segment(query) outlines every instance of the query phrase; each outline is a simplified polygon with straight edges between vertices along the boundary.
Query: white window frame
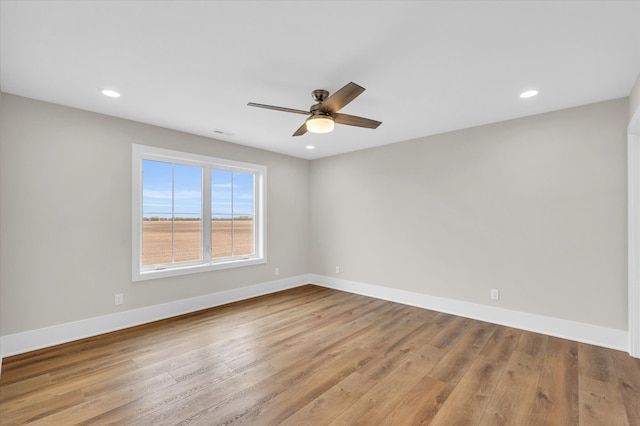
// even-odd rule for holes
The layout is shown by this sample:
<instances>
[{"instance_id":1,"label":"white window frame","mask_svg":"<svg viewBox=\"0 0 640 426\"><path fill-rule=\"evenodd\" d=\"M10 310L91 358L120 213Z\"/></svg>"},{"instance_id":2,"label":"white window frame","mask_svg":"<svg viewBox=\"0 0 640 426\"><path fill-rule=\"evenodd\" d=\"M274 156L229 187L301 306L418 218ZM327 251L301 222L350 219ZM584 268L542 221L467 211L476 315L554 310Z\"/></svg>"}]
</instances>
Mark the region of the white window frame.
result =
<instances>
[{"instance_id":1,"label":"white window frame","mask_svg":"<svg viewBox=\"0 0 640 426\"><path fill-rule=\"evenodd\" d=\"M218 158L149 146L132 144L132 282L140 281L222 269L262 264L267 262L266 247L266 188L267 170L266 166ZM142 266L142 260L143 166L143 160L150 160L201 167L203 171L202 204L202 227L201 252L204 258L200 261L163 265L162 270ZM254 234L255 254L221 259L211 259L211 244L210 240L211 230L211 204L210 169L216 169L255 174L254 189Z\"/></svg>"}]
</instances>

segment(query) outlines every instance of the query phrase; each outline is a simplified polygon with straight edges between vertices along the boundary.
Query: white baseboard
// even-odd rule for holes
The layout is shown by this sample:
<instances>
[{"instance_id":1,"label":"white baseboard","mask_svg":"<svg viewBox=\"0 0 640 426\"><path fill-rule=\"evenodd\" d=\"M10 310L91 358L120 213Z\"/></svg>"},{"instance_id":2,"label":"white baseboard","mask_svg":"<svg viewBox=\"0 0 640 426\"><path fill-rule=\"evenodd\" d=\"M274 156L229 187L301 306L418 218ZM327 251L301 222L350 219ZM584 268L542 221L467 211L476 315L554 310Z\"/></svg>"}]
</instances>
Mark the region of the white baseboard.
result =
<instances>
[{"instance_id":1,"label":"white baseboard","mask_svg":"<svg viewBox=\"0 0 640 426\"><path fill-rule=\"evenodd\" d=\"M543 334L628 352L629 336L627 331L615 329L523 312L504 309L491 306L438 297L407 291L312 274L311 283L330 288L437 311Z\"/></svg>"},{"instance_id":2,"label":"white baseboard","mask_svg":"<svg viewBox=\"0 0 640 426\"><path fill-rule=\"evenodd\" d=\"M295 287L310 283L310 276L306 274L297 276L238 288L205 295L102 316L4 336L0 337L1 358L19 354L39 349L139 325L184 314Z\"/></svg>"},{"instance_id":3,"label":"white baseboard","mask_svg":"<svg viewBox=\"0 0 640 426\"><path fill-rule=\"evenodd\" d=\"M143 324L262 295L292 288L311 283L326 287L474 319L600 346L625 351L629 350L629 333L626 331L533 314L422 294L418 293L312 274L307 274L171 302L44 328L4 336L0 336L0 363L2 358Z\"/></svg>"}]
</instances>

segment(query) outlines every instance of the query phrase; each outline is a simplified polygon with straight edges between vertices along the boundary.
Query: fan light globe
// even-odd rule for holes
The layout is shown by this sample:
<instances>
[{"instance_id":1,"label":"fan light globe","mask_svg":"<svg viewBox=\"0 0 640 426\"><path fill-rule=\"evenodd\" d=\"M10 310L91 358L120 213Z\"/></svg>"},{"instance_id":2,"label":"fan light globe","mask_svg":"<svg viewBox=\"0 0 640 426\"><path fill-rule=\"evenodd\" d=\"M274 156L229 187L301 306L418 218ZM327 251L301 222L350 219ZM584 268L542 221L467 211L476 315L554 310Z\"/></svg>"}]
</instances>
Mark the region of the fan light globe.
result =
<instances>
[{"instance_id":1,"label":"fan light globe","mask_svg":"<svg viewBox=\"0 0 640 426\"><path fill-rule=\"evenodd\" d=\"M331 132L334 128L334 121L332 117L328 116L315 116L309 118L306 122L306 126L308 131L314 133L327 133Z\"/></svg>"}]
</instances>

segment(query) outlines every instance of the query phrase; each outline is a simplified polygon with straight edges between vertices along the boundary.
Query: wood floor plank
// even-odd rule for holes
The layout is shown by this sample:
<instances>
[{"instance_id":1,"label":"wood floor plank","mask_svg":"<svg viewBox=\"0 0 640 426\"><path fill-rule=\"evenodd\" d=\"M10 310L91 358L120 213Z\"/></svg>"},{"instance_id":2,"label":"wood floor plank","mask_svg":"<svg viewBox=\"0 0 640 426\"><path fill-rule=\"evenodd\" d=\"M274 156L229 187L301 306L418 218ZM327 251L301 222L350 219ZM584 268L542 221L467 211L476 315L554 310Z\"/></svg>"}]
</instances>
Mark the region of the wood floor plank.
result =
<instances>
[{"instance_id":1,"label":"wood floor plank","mask_svg":"<svg viewBox=\"0 0 640 426\"><path fill-rule=\"evenodd\" d=\"M255 353L254 341L256 332L261 334L262 349L268 349L274 345L294 344L286 341L302 336L308 336L307 331L309 327L326 327L335 320L344 322L352 319L344 316L343 310L333 302L331 306L326 305L327 300L323 299L316 310L308 309L300 309L303 315L307 315L306 320L302 322L303 316L299 317L295 316L285 324L281 324L279 318L268 330L264 327L254 328L240 339L235 334L232 338L225 337L223 326L215 339L208 339L205 346L200 345L192 347L187 346L182 348L171 347L172 351L181 355L171 357L161 356L166 352L160 351L156 354L133 358L140 366L155 364L159 367L171 372L178 381L191 374L201 374L205 372L201 366L213 365L214 361L219 358L221 354L225 354L225 360L231 359L228 354L232 353L237 357L241 357L244 352ZM362 318L383 305L370 300L362 300L361 304L355 304L352 311Z\"/></svg>"},{"instance_id":2,"label":"wood floor plank","mask_svg":"<svg viewBox=\"0 0 640 426\"><path fill-rule=\"evenodd\" d=\"M474 321L466 318L456 317L451 321L437 334L433 338L431 345L439 348L448 349L452 348L465 334L465 331L474 324Z\"/></svg>"},{"instance_id":3,"label":"wood floor plank","mask_svg":"<svg viewBox=\"0 0 640 426\"><path fill-rule=\"evenodd\" d=\"M482 350L481 354L488 357L493 358L497 360L506 362L509 361L521 335L521 331L506 327L499 327L495 332L489 341Z\"/></svg>"},{"instance_id":4,"label":"wood floor plank","mask_svg":"<svg viewBox=\"0 0 640 426\"><path fill-rule=\"evenodd\" d=\"M236 422L241 424L247 421L251 423L254 416L260 415L261 420L269 424L276 424L288 417L296 410L306 405L307 401L320 395L335 384L336 378L326 374L318 376L317 372L325 369L321 366L304 374L298 373L303 377L306 384L308 377L316 378L315 385L309 384L304 387L305 392L301 394L300 391L290 392L290 383L286 383L286 389L279 392L272 398L244 412L238 412L237 403L222 410L217 406L215 410L207 409L205 414L199 414L197 420L189 418L189 422L208 421L203 419L208 419L213 416L218 419L232 419ZM415 315L420 313L413 308L408 307L404 314L394 316L395 319L375 328L375 330L369 327L365 331L368 335L360 333L343 338L340 344L333 345L336 349L345 348L350 350L367 348L369 342L386 342L385 346L389 352L399 345L399 341L410 340L411 333L407 336L396 333L415 320ZM340 355L338 359L346 359L347 371L340 371L340 382L344 372L351 373L371 360L373 352L369 352L365 358L357 359L356 365L347 355ZM380 336L375 336L382 330L387 330L387 335L396 341L389 341L384 334ZM295 393L297 401L292 405L290 395ZM320 354L325 351L320 351L316 355Z\"/></svg>"},{"instance_id":5,"label":"wood floor plank","mask_svg":"<svg viewBox=\"0 0 640 426\"><path fill-rule=\"evenodd\" d=\"M33 377L11 383L3 383L0 387L0 403L9 399L14 398L19 395L22 395L31 391L39 389L48 385L52 384L51 375L48 373L44 373Z\"/></svg>"},{"instance_id":6,"label":"wood floor plank","mask_svg":"<svg viewBox=\"0 0 640 426\"><path fill-rule=\"evenodd\" d=\"M514 351L487 405L485 412L480 421L479 425L523 425L528 424L528 414L533 403L542 364L541 358Z\"/></svg>"},{"instance_id":7,"label":"wood floor plank","mask_svg":"<svg viewBox=\"0 0 640 426\"><path fill-rule=\"evenodd\" d=\"M308 285L4 359L0 385L0 424L88 425L267 424L301 425L350 424L401 425L475 425L556 426L613 424L640 426L640 361L621 352L335 290Z\"/></svg>"},{"instance_id":8,"label":"wood floor plank","mask_svg":"<svg viewBox=\"0 0 640 426\"><path fill-rule=\"evenodd\" d=\"M391 354L378 352L376 357L347 377L297 411L283 421L282 425L320 425L329 423L347 409L357 402L370 389L394 371L404 359L417 350L419 346L410 343L409 348L400 348ZM444 351L438 348L424 346L420 363L425 369L434 364L441 356Z\"/></svg>"},{"instance_id":9,"label":"wood floor plank","mask_svg":"<svg viewBox=\"0 0 640 426\"><path fill-rule=\"evenodd\" d=\"M429 376L437 380L455 385L465 374L477 355L485 346L495 333L496 327L487 324L479 322L466 330L469 331L460 338L455 346L451 347L436 366L429 372Z\"/></svg>"},{"instance_id":10,"label":"wood floor plank","mask_svg":"<svg viewBox=\"0 0 640 426\"><path fill-rule=\"evenodd\" d=\"M295 386L291 383L285 383L284 388L279 391L275 389L270 389L275 394L272 398L253 405L241 401L225 411L215 410L213 414L217 421L223 424L232 422L239 425L247 424L251 425L260 424L281 424L284 420L334 386L356 371L362 365L370 361L374 355L369 351L357 348L347 352L328 363L321 365L311 371L300 380L295 383L303 386ZM212 412L208 411L197 419L189 418L189 424L210 424Z\"/></svg>"},{"instance_id":11,"label":"wood floor plank","mask_svg":"<svg viewBox=\"0 0 640 426\"><path fill-rule=\"evenodd\" d=\"M346 344L345 348L351 348L354 344L359 349L378 345L374 342L384 342L387 351L393 351L401 340L411 340L396 332L412 324L416 319L416 315L421 313L414 308L407 307L402 315L392 315L392 319L381 326L376 326L376 331L383 329L388 331L380 336L372 335L366 337L360 332L357 336L351 335L339 345ZM231 416L224 411L210 409L200 416L198 421L208 422L212 416L217 419L230 417L241 423L251 418L256 413L260 413L268 424L281 421L292 414L291 403L287 390L271 399L243 413L235 412ZM336 384L331 380L323 380L323 386L317 386L313 388L314 392L325 391L327 387ZM370 361L371 355L367 359L359 359L358 368ZM306 404L306 399L298 393L297 399ZM309 389L305 388L305 397L310 399ZM304 374L305 378L314 374L312 372ZM270 405L277 406L269 411ZM367 332L371 333L372 329L368 327Z\"/></svg>"},{"instance_id":12,"label":"wood floor plank","mask_svg":"<svg viewBox=\"0 0 640 426\"><path fill-rule=\"evenodd\" d=\"M451 394L432 420L432 425L478 425L484 413L490 398L497 386L508 363L479 355L478 355L467 372L454 388Z\"/></svg>"},{"instance_id":13,"label":"wood floor plank","mask_svg":"<svg viewBox=\"0 0 640 426\"><path fill-rule=\"evenodd\" d=\"M297 357L292 358L297 362L291 362L284 368L265 378L251 374L234 375L230 380L223 383L224 389L212 389L191 394L184 398L180 398L173 404L170 413L165 410L147 415L138 423L142 425L148 422L155 424L172 423L180 422L192 417L212 416L217 417L220 413L219 409L229 410L238 405L237 400L245 401L250 400L275 385L284 390L280 382L285 381L292 381L298 376L306 374L317 366L330 361L348 349L345 343L353 344L375 338L379 334L380 328L373 322L365 320L368 315L375 319L376 314L372 312L355 320L351 320L339 327L339 332L328 330L312 330L311 334L318 333L318 341L314 340L305 342L310 346L304 351L308 357L301 360ZM392 324L396 324L411 313L411 308L395 305L387 305L382 311L386 312L392 319L383 325L388 328ZM291 359L291 355L283 351L282 356L286 359ZM243 372L245 369L233 369L237 372ZM255 364L251 363L252 371ZM137 424L136 420L130 424Z\"/></svg>"},{"instance_id":14,"label":"wood floor plank","mask_svg":"<svg viewBox=\"0 0 640 426\"><path fill-rule=\"evenodd\" d=\"M514 350L528 354L532 356L539 356L544 357L546 352L547 343L549 338L548 336L527 331L521 330L519 338Z\"/></svg>"},{"instance_id":15,"label":"wood floor plank","mask_svg":"<svg viewBox=\"0 0 640 426\"><path fill-rule=\"evenodd\" d=\"M429 369L430 363L435 362L434 353L438 349L426 344L416 352L410 355L390 374L384 377L352 405L329 424L334 425L371 425L390 414L395 408L407 395L408 391L424 377Z\"/></svg>"},{"instance_id":16,"label":"wood floor plank","mask_svg":"<svg viewBox=\"0 0 640 426\"><path fill-rule=\"evenodd\" d=\"M579 355L578 359L579 361L578 365L580 377L589 377L601 381L611 383L615 383L617 379L615 369L611 355L611 351L603 348L587 344L579 343L578 348Z\"/></svg>"},{"instance_id":17,"label":"wood floor plank","mask_svg":"<svg viewBox=\"0 0 640 426\"><path fill-rule=\"evenodd\" d=\"M259 318L253 319L244 315L240 318L226 317L230 322L217 320L201 328L197 334L191 333L181 340L173 339L166 344L162 349L171 348L172 351L179 353L196 350L209 350L213 355L253 340L256 332L260 332L264 336L268 336L272 333L277 333L283 328L297 328L302 331L311 322L324 322L331 321L334 315L343 315L343 309L339 306L340 298L328 296L311 305L300 307L292 312L287 305L281 307L282 309L267 316L264 312L253 310L253 314L258 314ZM134 358L137 363L142 366L154 363L167 363L167 358L161 348L157 350L149 351ZM366 305L376 304L372 300L361 299L362 305L370 310L371 308ZM180 364L184 365L189 360L179 359Z\"/></svg>"},{"instance_id":18,"label":"wood floor plank","mask_svg":"<svg viewBox=\"0 0 640 426\"><path fill-rule=\"evenodd\" d=\"M420 314L415 308L409 307L406 314L398 316L382 325L375 327L375 329L369 328L366 331L367 335L360 333L343 338L336 347L341 346L347 348L369 349L370 357L360 360L358 364L358 369L365 368L370 363L374 353L378 352L381 356L392 358L394 353L406 354L415 346L415 342L420 334L425 333L424 329L415 328L413 332L406 334L400 333L404 329L409 329L416 326L416 316ZM291 410L287 414L279 417L279 421L291 415ZM286 392L284 396L280 396L276 399L287 399ZM257 411L263 412L264 407L260 406ZM307 400L303 398L303 401L306 405ZM327 389L322 388L323 392ZM334 383L328 383L333 386Z\"/></svg>"},{"instance_id":19,"label":"wood floor plank","mask_svg":"<svg viewBox=\"0 0 640 426\"><path fill-rule=\"evenodd\" d=\"M40 419L46 418L48 419L55 414L68 408L75 407L87 401L80 390L75 390L67 393L51 394L40 394L35 397L24 400L20 400L19 404L8 407L0 412L0 424L5 425L30 423Z\"/></svg>"},{"instance_id":20,"label":"wood floor plank","mask_svg":"<svg viewBox=\"0 0 640 426\"><path fill-rule=\"evenodd\" d=\"M187 381L178 382L170 388L144 394L139 398L100 414L87 421L87 425L100 424L126 425L139 424L174 424L178 422L169 423L172 417L180 418L189 417L190 402L196 404L201 400L205 400L212 404L227 399L230 393L237 389L244 389L252 383L264 380L278 373L278 369L268 362L257 364L239 374L228 373L229 369L224 365L220 367L224 372L217 375L214 369L209 369L207 374L196 376Z\"/></svg>"},{"instance_id":21,"label":"wood floor plank","mask_svg":"<svg viewBox=\"0 0 640 426\"><path fill-rule=\"evenodd\" d=\"M549 337L542 367L536 390L536 393L529 417L530 425L579 425L578 399L579 401L578 347L577 343L553 337Z\"/></svg>"},{"instance_id":22,"label":"wood floor plank","mask_svg":"<svg viewBox=\"0 0 640 426\"><path fill-rule=\"evenodd\" d=\"M630 425L635 426L640 426L640 359L631 358L628 354L617 351L611 351L611 355L613 360L618 382L618 388L620 391L624 402L628 420Z\"/></svg>"},{"instance_id":23,"label":"wood floor plank","mask_svg":"<svg viewBox=\"0 0 640 426\"><path fill-rule=\"evenodd\" d=\"M41 418L31 423L34 425L52 425L73 424L88 420L132 400L138 399L144 392L156 391L161 388L169 387L176 383L167 373L159 376L155 376L149 379L138 382L116 390L91 400L86 400L81 403L57 412L49 416Z\"/></svg>"},{"instance_id":24,"label":"wood floor plank","mask_svg":"<svg viewBox=\"0 0 640 426\"><path fill-rule=\"evenodd\" d=\"M579 381L579 389L580 397L579 412L580 424L586 426L628 426L629 424L624 405L619 389L615 383L604 382L599 380L584 376L580 376Z\"/></svg>"},{"instance_id":25,"label":"wood floor plank","mask_svg":"<svg viewBox=\"0 0 640 426\"><path fill-rule=\"evenodd\" d=\"M336 417L348 407L364 396L365 392L373 387L396 369L403 360L418 349L422 348L420 364L425 371L436 362L444 351L438 348L430 346L427 353L425 351L429 336L442 328L436 324L430 324L425 326L419 326L409 333L404 335L391 330L389 334L390 339L381 339L366 346L377 354L377 356L350 376L333 387L324 394L319 396L286 420L285 424L327 424ZM322 403L326 400L337 401L329 405ZM386 350L379 345L386 343Z\"/></svg>"},{"instance_id":26,"label":"wood floor plank","mask_svg":"<svg viewBox=\"0 0 640 426\"><path fill-rule=\"evenodd\" d=\"M10 416L16 411L22 411L24 407L22 403L26 400L32 403L37 403L37 406L32 408L31 416L41 413L46 409L44 402L59 398L80 395L81 399L75 398L76 402L83 402L88 387L96 385L103 387L108 386L115 381L122 382L122 378L126 377L127 373L134 370L135 364L130 361L124 361L122 366L116 367L107 371L103 370L90 373L83 376L74 376L73 380L51 383L23 394L19 395L19 397L8 399L2 404L3 408L3 415ZM141 380L144 378L155 376L157 374L143 375L141 371L136 371L136 380Z\"/></svg>"},{"instance_id":27,"label":"wood floor plank","mask_svg":"<svg viewBox=\"0 0 640 426\"><path fill-rule=\"evenodd\" d=\"M426 375L420 379L416 385L411 388L403 400L385 417L379 421L378 425L431 425L435 416L448 399L454 388L452 384L439 381Z\"/></svg>"}]
</instances>

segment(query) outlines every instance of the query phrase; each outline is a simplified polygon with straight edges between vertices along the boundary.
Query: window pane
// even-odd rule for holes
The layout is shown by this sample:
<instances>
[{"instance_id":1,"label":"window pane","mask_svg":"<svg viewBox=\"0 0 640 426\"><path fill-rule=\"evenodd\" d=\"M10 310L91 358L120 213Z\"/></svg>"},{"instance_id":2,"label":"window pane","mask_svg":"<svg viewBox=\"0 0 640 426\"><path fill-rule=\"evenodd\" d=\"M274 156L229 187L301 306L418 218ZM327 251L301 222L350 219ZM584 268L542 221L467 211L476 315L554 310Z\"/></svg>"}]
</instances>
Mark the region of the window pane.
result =
<instances>
[{"instance_id":1,"label":"window pane","mask_svg":"<svg viewBox=\"0 0 640 426\"><path fill-rule=\"evenodd\" d=\"M143 237L142 250L142 262L143 266L171 263L172 259L172 223L170 215L157 215L143 220L142 233Z\"/></svg>"},{"instance_id":2,"label":"window pane","mask_svg":"<svg viewBox=\"0 0 640 426\"><path fill-rule=\"evenodd\" d=\"M202 245L201 237L202 201L202 168L198 167L174 164L174 225L173 229L174 235L174 262L192 261L202 259L201 249Z\"/></svg>"},{"instance_id":3,"label":"window pane","mask_svg":"<svg viewBox=\"0 0 640 426\"><path fill-rule=\"evenodd\" d=\"M187 215L183 214L174 219L174 262L192 261L201 259L201 246L202 224L200 215Z\"/></svg>"},{"instance_id":4,"label":"window pane","mask_svg":"<svg viewBox=\"0 0 640 426\"><path fill-rule=\"evenodd\" d=\"M172 214L172 164L162 162L147 160L143 160L143 217L149 218L155 215Z\"/></svg>"},{"instance_id":5,"label":"window pane","mask_svg":"<svg viewBox=\"0 0 640 426\"><path fill-rule=\"evenodd\" d=\"M149 160L143 160L143 191L142 262L143 266L198 260L202 258L201 224L202 214L202 168Z\"/></svg>"},{"instance_id":6,"label":"window pane","mask_svg":"<svg viewBox=\"0 0 640 426\"><path fill-rule=\"evenodd\" d=\"M254 254L254 231L253 227L254 209L254 175L249 173L241 173L235 172L233 176L233 255L236 256Z\"/></svg>"},{"instance_id":7,"label":"window pane","mask_svg":"<svg viewBox=\"0 0 640 426\"><path fill-rule=\"evenodd\" d=\"M242 217L234 219L233 224L233 244L234 256L247 255L254 254L254 246L253 242L254 238L253 219L247 216L242 216Z\"/></svg>"},{"instance_id":8,"label":"window pane","mask_svg":"<svg viewBox=\"0 0 640 426\"><path fill-rule=\"evenodd\" d=\"M228 215L232 214L232 172L213 169L211 171L211 189L212 195L211 199L212 207L212 216L214 217L218 214Z\"/></svg>"},{"instance_id":9,"label":"window pane","mask_svg":"<svg viewBox=\"0 0 640 426\"><path fill-rule=\"evenodd\" d=\"M212 247L211 254L212 258L227 257L232 256L233 252L232 241L232 225L233 211L232 200L232 184L233 172L211 169L211 218L212 222L211 235L211 241Z\"/></svg>"},{"instance_id":10,"label":"window pane","mask_svg":"<svg viewBox=\"0 0 640 426\"><path fill-rule=\"evenodd\" d=\"M241 173L233 172L233 211L235 218L242 215L249 216L253 216L254 212L254 175L247 173Z\"/></svg>"},{"instance_id":11,"label":"window pane","mask_svg":"<svg viewBox=\"0 0 640 426\"><path fill-rule=\"evenodd\" d=\"M232 218L230 214L228 215L218 214L212 217L211 226L211 238L212 248L211 252L212 258L230 257L233 253L232 248Z\"/></svg>"},{"instance_id":12,"label":"window pane","mask_svg":"<svg viewBox=\"0 0 640 426\"><path fill-rule=\"evenodd\" d=\"M177 216L182 213L201 215L202 207L201 201L202 197L202 168L198 167L175 164L174 167L174 211Z\"/></svg>"},{"instance_id":13,"label":"window pane","mask_svg":"<svg viewBox=\"0 0 640 426\"><path fill-rule=\"evenodd\" d=\"M172 227L172 164L148 160L143 160L143 183L142 196L143 200L142 253L142 266L171 263L173 258Z\"/></svg>"}]
</instances>

